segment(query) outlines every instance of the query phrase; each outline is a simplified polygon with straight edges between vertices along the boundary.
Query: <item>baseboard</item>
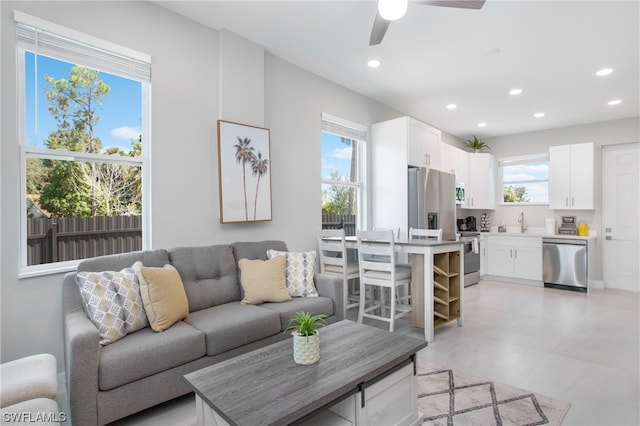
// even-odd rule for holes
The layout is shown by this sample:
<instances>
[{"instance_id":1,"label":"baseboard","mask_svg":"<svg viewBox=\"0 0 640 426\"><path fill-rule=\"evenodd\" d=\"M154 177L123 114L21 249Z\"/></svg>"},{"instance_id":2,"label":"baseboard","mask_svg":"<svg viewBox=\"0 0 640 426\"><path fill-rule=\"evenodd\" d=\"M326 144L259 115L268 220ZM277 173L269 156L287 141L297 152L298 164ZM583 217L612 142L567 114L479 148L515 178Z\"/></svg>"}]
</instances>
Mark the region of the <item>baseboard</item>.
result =
<instances>
[{"instance_id":1,"label":"baseboard","mask_svg":"<svg viewBox=\"0 0 640 426\"><path fill-rule=\"evenodd\" d=\"M488 280L507 283L511 284L524 285L538 287L544 288L544 285L542 281L524 279L509 277L505 277L489 275L484 275L480 278L483 280Z\"/></svg>"}]
</instances>

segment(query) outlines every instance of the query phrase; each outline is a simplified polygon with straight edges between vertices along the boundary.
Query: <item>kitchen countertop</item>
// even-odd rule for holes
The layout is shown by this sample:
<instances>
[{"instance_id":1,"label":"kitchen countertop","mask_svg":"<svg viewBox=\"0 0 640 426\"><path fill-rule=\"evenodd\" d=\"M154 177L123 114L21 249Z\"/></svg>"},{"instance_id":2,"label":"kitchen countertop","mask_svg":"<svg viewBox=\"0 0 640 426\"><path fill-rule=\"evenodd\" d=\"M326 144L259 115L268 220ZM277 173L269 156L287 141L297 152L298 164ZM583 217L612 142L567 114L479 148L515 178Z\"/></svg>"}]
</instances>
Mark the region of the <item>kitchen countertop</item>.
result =
<instances>
[{"instance_id":1,"label":"kitchen countertop","mask_svg":"<svg viewBox=\"0 0 640 426\"><path fill-rule=\"evenodd\" d=\"M591 240L596 238L596 235L590 232L590 235L586 236L571 235L563 234L546 234L543 229L539 231L538 229L534 229L528 230L524 233L519 232L519 227L517 231L513 230L513 231L507 226L507 232L499 232L493 230L489 232L480 232L480 236L485 235L489 236L512 237L526 237L549 238L571 239L580 240Z\"/></svg>"}]
</instances>

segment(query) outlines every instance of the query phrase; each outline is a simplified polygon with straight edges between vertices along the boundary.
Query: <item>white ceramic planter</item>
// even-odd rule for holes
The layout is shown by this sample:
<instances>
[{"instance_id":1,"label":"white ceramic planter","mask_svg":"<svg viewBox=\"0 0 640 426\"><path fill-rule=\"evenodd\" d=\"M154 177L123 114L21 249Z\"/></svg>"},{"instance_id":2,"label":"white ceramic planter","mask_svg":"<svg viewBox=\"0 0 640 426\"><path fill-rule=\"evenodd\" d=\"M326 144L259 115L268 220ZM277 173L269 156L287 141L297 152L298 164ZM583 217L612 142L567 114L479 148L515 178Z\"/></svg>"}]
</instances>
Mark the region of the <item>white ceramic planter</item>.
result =
<instances>
[{"instance_id":1,"label":"white ceramic planter","mask_svg":"<svg viewBox=\"0 0 640 426\"><path fill-rule=\"evenodd\" d=\"M310 336L303 336L293 332L293 349L294 361L299 364L306 365L318 362L320 357L320 338L318 334Z\"/></svg>"}]
</instances>

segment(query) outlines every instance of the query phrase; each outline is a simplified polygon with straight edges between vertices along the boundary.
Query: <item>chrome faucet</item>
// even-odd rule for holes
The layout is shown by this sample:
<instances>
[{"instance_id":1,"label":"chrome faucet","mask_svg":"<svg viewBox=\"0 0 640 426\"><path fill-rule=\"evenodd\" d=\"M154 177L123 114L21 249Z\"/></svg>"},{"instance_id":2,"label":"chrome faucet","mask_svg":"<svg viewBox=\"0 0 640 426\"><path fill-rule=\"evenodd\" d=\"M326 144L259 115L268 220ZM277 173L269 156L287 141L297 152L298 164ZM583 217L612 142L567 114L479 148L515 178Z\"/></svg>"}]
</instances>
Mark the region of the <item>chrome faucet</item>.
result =
<instances>
[{"instance_id":1,"label":"chrome faucet","mask_svg":"<svg viewBox=\"0 0 640 426\"><path fill-rule=\"evenodd\" d=\"M525 233L525 232L527 229L525 225L524 214L524 213L522 210L519 215L518 222L520 223L521 227L521 233Z\"/></svg>"}]
</instances>

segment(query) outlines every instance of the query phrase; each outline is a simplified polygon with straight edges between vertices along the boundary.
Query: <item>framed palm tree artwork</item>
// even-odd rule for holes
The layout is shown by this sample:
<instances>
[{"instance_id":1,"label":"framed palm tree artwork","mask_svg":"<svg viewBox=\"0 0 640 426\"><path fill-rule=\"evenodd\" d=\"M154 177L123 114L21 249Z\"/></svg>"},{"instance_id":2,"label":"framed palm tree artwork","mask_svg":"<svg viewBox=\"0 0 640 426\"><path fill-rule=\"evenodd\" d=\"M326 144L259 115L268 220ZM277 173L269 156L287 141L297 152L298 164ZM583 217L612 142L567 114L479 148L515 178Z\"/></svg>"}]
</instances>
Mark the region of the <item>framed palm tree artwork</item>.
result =
<instances>
[{"instance_id":1,"label":"framed palm tree artwork","mask_svg":"<svg viewBox=\"0 0 640 426\"><path fill-rule=\"evenodd\" d=\"M272 220L271 192L270 129L241 124L222 120L218 120L218 160L220 215L220 223L230 223L268 221Z\"/></svg>"}]
</instances>

